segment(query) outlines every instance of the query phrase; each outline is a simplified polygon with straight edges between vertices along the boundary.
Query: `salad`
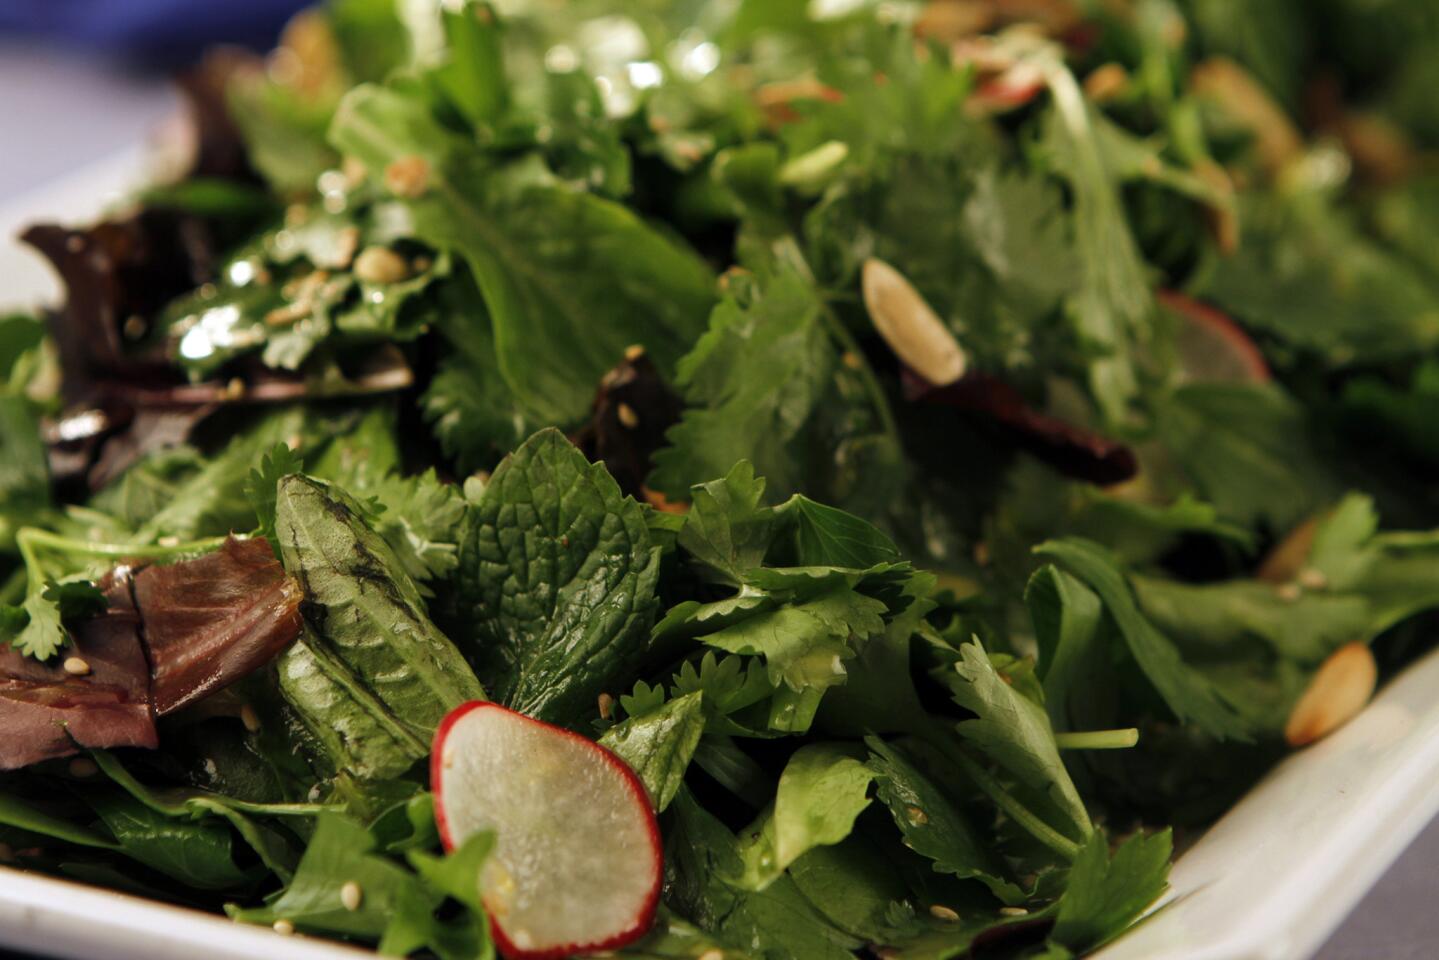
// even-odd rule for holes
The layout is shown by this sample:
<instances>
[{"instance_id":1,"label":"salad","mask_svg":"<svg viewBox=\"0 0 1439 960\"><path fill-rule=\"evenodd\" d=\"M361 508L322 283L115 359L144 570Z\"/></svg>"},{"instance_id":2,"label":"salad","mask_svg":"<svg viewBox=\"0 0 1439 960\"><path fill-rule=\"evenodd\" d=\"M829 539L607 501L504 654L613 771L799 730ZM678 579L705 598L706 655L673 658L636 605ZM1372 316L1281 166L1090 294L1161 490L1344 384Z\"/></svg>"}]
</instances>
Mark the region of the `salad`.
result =
<instances>
[{"instance_id":1,"label":"salad","mask_svg":"<svg viewBox=\"0 0 1439 960\"><path fill-rule=\"evenodd\" d=\"M0 318L0 859L13 866L213 911L287 935L338 938L397 956L547 958L593 953L703 960L1082 956L1120 935L1162 895L1172 858L1280 758L1341 726L1432 637L1439 600L1439 276L1435 8L1424 0L869 1L865 0L337 0L297 17L267 57L220 49L183 79L193 122L169 174L89 227L38 224L23 234L65 280L64 304Z\"/></svg>"}]
</instances>

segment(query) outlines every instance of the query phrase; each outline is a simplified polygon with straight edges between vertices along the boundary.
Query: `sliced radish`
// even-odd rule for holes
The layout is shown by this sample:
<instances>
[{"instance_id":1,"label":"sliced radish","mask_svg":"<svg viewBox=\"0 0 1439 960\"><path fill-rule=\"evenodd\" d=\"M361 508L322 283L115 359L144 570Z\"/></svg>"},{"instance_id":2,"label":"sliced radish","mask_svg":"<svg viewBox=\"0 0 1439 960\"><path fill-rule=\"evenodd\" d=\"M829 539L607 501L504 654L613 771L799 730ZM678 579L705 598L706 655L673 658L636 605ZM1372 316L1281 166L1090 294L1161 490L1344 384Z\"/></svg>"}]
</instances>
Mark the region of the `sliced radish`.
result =
<instances>
[{"instance_id":1,"label":"sliced radish","mask_svg":"<svg viewBox=\"0 0 1439 960\"><path fill-rule=\"evenodd\" d=\"M1161 289L1156 292L1156 300L1184 321L1177 333L1176 342L1181 370L1186 380L1203 382L1264 383L1271 381L1272 376L1259 348L1240 326L1220 310L1175 291Z\"/></svg>"},{"instance_id":2,"label":"sliced radish","mask_svg":"<svg viewBox=\"0 0 1439 960\"><path fill-rule=\"evenodd\" d=\"M642 936L652 923L658 903L662 876L661 841L653 808L644 787L630 768L610 751L581 736L489 702L476 701L460 705L443 720L436 733L430 769L438 829L446 849L453 849L476 832L494 830L496 845L480 876L481 892L499 951L510 960L545 960L622 946Z\"/></svg>"}]
</instances>

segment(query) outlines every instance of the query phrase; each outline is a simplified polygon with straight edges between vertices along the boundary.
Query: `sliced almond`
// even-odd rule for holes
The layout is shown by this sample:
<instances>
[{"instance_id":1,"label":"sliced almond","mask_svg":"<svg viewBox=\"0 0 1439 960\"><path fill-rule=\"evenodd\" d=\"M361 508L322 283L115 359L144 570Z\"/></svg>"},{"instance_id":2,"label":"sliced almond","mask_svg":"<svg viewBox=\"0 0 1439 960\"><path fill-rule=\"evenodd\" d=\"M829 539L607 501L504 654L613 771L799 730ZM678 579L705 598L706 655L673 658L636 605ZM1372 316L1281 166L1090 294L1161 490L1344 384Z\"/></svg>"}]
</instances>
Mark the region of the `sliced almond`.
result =
<instances>
[{"instance_id":1,"label":"sliced almond","mask_svg":"<svg viewBox=\"0 0 1439 960\"><path fill-rule=\"evenodd\" d=\"M933 309L905 277L889 264L877 258L869 258L864 264L862 272L862 292L866 309L877 330L898 357L914 371L934 386L946 386L962 377L967 367L967 358L963 349Z\"/></svg>"},{"instance_id":2,"label":"sliced almond","mask_svg":"<svg viewBox=\"0 0 1439 960\"><path fill-rule=\"evenodd\" d=\"M1284 736L1289 745L1299 747L1316 741L1343 725L1360 712L1372 696L1377 680L1377 666L1369 646L1355 641L1339 648L1325 660L1292 710L1285 727Z\"/></svg>"}]
</instances>

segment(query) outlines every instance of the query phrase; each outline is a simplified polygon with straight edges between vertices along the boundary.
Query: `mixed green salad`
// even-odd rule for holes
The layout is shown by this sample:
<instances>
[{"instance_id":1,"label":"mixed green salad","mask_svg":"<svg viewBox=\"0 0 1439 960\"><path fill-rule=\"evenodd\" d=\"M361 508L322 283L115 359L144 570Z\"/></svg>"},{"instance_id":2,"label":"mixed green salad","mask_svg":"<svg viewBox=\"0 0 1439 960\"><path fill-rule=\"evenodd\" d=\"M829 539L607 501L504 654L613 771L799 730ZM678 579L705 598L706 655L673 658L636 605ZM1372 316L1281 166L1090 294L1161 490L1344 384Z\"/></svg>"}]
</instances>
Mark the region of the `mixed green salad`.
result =
<instances>
[{"instance_id":1,"label":"mixed green salad","mask_svg":"<svg viewBox=\"0 0 1439 960\"><path fill-rule=\"evenodd\" d=\"M219 50L183 79L193 119L184 168L85 229L40 224L24 234L66 281L65 304L0 318L0 857L10 865L219 912L287 934L354 940L393 955L555 957L602 949L633 957L749 960L1081 956L1120 935L1164 892L1171 858L1286 752L1326 735L1358 711L1381 679L1427 648L1439 601L1439 109L1439 9L1427 0L337 0L298 17L269 56Z\"/></svg>"}]
</instances>

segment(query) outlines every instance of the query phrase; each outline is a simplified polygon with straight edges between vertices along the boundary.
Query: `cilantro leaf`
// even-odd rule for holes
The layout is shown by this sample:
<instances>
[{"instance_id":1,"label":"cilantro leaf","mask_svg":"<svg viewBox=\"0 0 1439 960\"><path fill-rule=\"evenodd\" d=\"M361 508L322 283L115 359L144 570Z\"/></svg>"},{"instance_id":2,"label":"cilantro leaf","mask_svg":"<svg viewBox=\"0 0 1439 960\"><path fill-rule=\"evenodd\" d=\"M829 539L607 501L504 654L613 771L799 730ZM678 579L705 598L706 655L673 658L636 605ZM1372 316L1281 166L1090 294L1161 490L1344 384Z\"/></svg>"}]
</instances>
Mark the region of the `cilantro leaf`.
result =
<instances>
[{"instance_id":1,"label":"cilantro leaf","mask_svg":"<svg viewBox=\"0 0 1439 960\"><path fill-rule=\"evenodd\" d=\"M1082 839L1093 830L1085 807L1059 755L1052 728L1043 707L1021 694L997 673L982 645L976 640L960 646L957 659L948 670L937 674L957 703L977 714L977 718L960 722L957 731L999 766L1028 786L1044 795L1065 818L1068 835Z\"/></svg>"},{"instance_id":2,"label":"cilantro leaf","mask_svg":"<svg viewBox=\"0 0 1439 960\"><path fill-rule=\"evenodd\" d=\"M1079 953L1087 952L1108 941L1131 925L1166 889L1173 843L1169 830L1146 835L1135 835L1120 844L1111 858L1108 843L1102 832L1096 831L1089 839L1072 865L1065 892L1060 901L1051 940Z\"/></svg>"},{"instance_id":3,"label":"cilantro leaf","mask_svg":"<svg viewBox=\"0 0 1439 960\"><path fill-rule=\"evenodd\" d=\"M546 719L570 723L591 712L598 694L631 676L649 652L649 632L658 606L655 593L661 550L652 545L643 512L632 499L623 495L602 464L592 464L555 429L537 432L499 466L464 523L459 577L462 591L473 600L470 654L496 699L517 710Z\"/></svg>"},{"instance_id":4,"label":"cilantro leaf","mask_svg":"<svg viewBox=\"0 0 1439 960\"><path fill-rule=\"evenodd\" d=\"M406 573L419 585L426 581L444 580L458 568L458 541L466 504L457 487L440 481L433 467L425 472L408 477L390 474L363 487L363 493L372 497L384 508L374 525L392 549Z\"/></svg>"},{"instance_id":5,"label":"cilantro leaf","mask_svg":"<svg viewBox=\"0 0 1439 960\"><path fill-rule=\"evenodd\" d=\"M698 485L691 490L692 504L676 542L717 582L738 585L745 571L760 566L772 540L776 524L775 510L760 505L766 484L764 479L755 476L753 464L746 460L739 460L723 478Z\"/></svg>"},{"instance_id":6,"label":"cilantro leaf","mask_svg":"<svg viewBox=\"0 0 1439 960\"><path fill-rule=\"evenodd\" d=\"M626 720L605 732L598 743L610 749L632 767L645 785L657 812L662 812L669 804L681 786L687 768L705 728L705 718L701 691L675 697L657 709Z\"/></svg>"},{"instance_id":7,"label":"cilantro leaf","mask_svg":"<svg viewBox=\"0 0 1439 960\"><path fill-rule=\"evenodd\" d=\"M260 534L275 543L275 531L276 489L281 478L302 472L304 459L287 444L281 441L261 458L259 467L251 469L244 486L244 493L254 508L259 522Z\"/></svg>"},{"instance_id":8,"label":"cilantro leaf","mask_svg":"<svg viewBox=\"0 0 1439 960\"><path fill-rule=\"evenodd\" d=\"M13 607L6 608L4 628L13 632L9 642L24 655L42 661L52 659L69 641L69 635L64 626L64 621L82 619L96 615L106 609L108 602L103 593L86 577L45 582L38 590L32 588L18 609Z\"/></svg>"}]
</instances>

